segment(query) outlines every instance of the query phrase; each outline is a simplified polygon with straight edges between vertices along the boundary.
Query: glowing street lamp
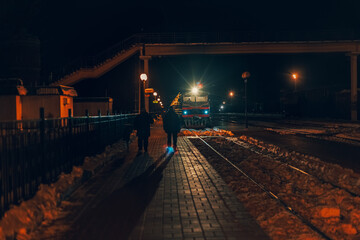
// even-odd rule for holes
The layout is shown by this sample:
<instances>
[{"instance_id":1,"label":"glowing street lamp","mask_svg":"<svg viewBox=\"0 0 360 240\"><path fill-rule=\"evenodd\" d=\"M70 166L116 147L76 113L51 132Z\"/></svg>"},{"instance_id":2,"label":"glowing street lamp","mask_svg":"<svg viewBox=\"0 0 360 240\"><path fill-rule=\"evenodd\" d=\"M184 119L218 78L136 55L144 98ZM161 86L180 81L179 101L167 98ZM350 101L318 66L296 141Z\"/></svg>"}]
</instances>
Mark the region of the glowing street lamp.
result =
<instances>
[{"instance_id":1,"label":"glowing street lamp","mask_svg":"<svg viewBox=\"0 0 360 240\"><path fill-rule=\"evenodd\" d=\"M233 97L234 96L234 92L232 91L230 91L229 94L230 97Z\"/></svg>"},{"instance_id":2,"label":"glowing street lamp","mask_svg":"<svg viewBox=\"0 0 360 240\"><path fill-rule=\"evenodd\" d=\"M293 73L291 76L294 81L294 89L296 92L296 87L297 83L298 75L297 73Z\"/></svg>"},{"instance_id":3,"label":"glowing street lamp","mask_svg":"<svg viewBox=\"0 0 360 240\"><path fill-rule=\"evenodd\" d=\"M146 82L148 78L146 73L142 73L140 76L140 80L141 80L143 84L142 85L142 92L141 90L142 94L141 92L142 97L141 102L141 109L145 109L145 82Z\"/></svg>"},{"instance_id":4,"label":"glowing street lamp","mask_svg":"<svg viewBox=\"0 0 360 240\"><path fill-rule=\"evenodd\" d=\"M153 95L155 97L158 95L157 92L154 92Z\"/></svg>"},{"instance_id":5,"label":"glowing street lamp","mask_svg":"<svg viewBox=\"0 0 360 240\"><path fill-rule=\"evenodd\" d=\"M142 73L140 76L140 78L142 81L146 81L147 79L147 74L146 73Z\"/></svg>"}]
</instances>

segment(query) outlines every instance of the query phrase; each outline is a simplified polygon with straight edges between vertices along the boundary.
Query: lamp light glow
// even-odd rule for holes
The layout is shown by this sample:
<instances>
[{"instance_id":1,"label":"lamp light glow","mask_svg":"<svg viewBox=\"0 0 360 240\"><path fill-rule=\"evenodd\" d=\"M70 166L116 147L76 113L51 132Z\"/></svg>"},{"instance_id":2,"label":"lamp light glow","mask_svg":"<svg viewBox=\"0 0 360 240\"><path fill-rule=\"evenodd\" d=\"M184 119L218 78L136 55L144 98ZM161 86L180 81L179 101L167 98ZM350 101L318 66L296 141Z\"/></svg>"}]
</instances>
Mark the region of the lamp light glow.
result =
<instances>
[{"instance_id":1,"label":"lamp light glow","mask_svg":"<svg viewBox=\"0 0 360 240\"><path fill-rule=\"evenodd\" d=\"M199 90L197 87L193 87L191 91L193 94L197 94Z\"/></svg>"},{"instance_id":2,"label":"lamp light glow","mask_svg":"<svg viewBox=\"0 0 360 240\"><path fill-rule=\"evenodd\" d=\"M146 73L142 73L140 76L140 78L142 81L146 81L147 79L147 74Z\"/></svg>"}]
</instances>

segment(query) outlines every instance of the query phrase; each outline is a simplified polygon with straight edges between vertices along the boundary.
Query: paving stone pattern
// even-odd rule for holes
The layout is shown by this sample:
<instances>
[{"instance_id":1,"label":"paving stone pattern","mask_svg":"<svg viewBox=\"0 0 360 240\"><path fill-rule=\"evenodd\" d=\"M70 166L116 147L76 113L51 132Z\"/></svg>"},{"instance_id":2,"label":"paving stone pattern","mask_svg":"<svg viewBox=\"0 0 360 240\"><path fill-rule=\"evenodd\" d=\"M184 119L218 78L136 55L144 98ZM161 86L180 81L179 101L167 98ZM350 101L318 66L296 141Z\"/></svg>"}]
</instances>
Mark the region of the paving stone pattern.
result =
<instances>
[{"instance_id":1,"label":"paving stone pattern","mask_svg":"<svg viewBox=\"0 0 360 240\"><path fill-rule=\"evenodd\" d=\"M163 173L163 178L151 202L141 217L137 225L131 234L130 239L246 239L268 239L261 229L246 211L233 193L219 175L186 137L180 137L178 143L178 151L172 158ZM163 145L160 144L152 145L151 153L159 152L163 152ZM159 138L158 143L162 142Z\"/></svg>"}]
</instances>

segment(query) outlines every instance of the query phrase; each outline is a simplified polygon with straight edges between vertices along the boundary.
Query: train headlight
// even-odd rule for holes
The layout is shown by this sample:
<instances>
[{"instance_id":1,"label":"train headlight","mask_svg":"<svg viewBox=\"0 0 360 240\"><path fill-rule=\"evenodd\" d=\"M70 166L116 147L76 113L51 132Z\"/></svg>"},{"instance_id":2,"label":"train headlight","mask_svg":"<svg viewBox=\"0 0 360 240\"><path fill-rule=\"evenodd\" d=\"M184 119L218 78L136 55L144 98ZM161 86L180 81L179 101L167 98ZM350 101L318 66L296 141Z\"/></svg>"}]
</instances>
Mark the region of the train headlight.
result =
<instances>
[{"instance_id":1,"label":"train headlight","mask_svg":"<svg viewBox=\"0 0 360 240\"><path fill-rule=\"evenodd\" d=\"M194 95L198 94L199 89L197 87L193 87L191 91Z\"/></svg>"},{"instance_id":2,"label":"train headlight","mask_svg":"<svg viewBox=\"0 0 360 240\"><path fill-rule=\"evenodd\" d=\"M183 114L186 115L187 115L187 111L183 111Z\"/></svg>"},{"instance_id":3,"label":"train headlight","mask_svg":"<svg viewBox=\"0 0 360 240\"><path fill-rule=\"evenodd\" d=\"M205 110L204 113L207 114L208 114L208 110Z\"/></svg>"}]
</instances>

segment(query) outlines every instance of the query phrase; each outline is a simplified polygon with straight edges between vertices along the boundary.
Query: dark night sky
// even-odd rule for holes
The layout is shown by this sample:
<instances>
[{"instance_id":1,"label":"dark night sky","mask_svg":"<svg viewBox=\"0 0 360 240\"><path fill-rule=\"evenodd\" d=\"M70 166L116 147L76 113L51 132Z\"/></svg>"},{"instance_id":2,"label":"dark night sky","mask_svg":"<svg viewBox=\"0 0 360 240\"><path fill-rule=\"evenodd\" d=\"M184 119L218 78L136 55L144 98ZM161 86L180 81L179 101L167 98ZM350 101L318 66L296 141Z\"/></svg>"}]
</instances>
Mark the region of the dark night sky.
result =
<instances>
[{"instance_id":1,"label":"dark night sky","mask_svg":"<svg viewBox=\"0 0 360 240\"><path fill-rule=\"evenodd\" d=\"M211 0L157 1L74 0L56 1L34 0L0 0L0 34L1 39L25 29L30 33L39 36L42 44L43 66L46 72L78 57L91 55L107 48L132 34L142 32L226 32L239 31L272 32L321 31L350 32L360 33L360 16L358 12L360 1L352 0L343 0L261 1L232 1L228 0L216 1ZM308 88L337 85L349 86L349 58L339 54L310 54L284 55L266 55L190 56L153 58L150 62L150 70L152 86L169 99L182 88L187 88L186 83L201 80L208 85L210 91L219 95L225 94L230 89L241 89L239 73L246 70L252 72L251 95L255 98L260 98L265 96L277 98L280 90L291 88L287 73L291 71L299 71L301 75L301 87ZM79 84L79 93L85 95L96 95L103 96L106 88L109 95L125 104L130 96L114 89L121 88L136 78L138 63L138 59L131 59L101 79L101 86L94 80Z\"/></svg>"}]
</instances>

